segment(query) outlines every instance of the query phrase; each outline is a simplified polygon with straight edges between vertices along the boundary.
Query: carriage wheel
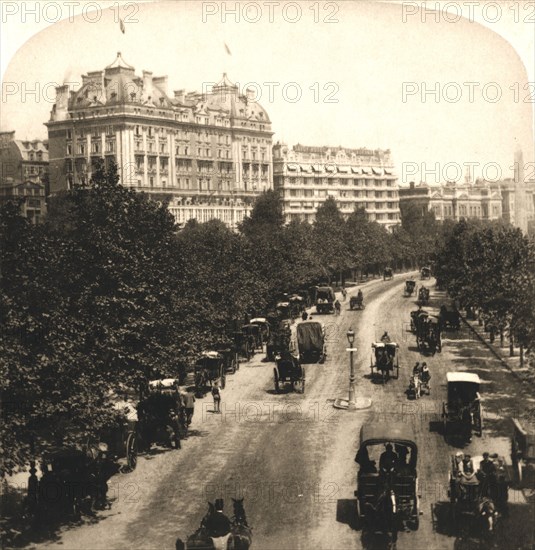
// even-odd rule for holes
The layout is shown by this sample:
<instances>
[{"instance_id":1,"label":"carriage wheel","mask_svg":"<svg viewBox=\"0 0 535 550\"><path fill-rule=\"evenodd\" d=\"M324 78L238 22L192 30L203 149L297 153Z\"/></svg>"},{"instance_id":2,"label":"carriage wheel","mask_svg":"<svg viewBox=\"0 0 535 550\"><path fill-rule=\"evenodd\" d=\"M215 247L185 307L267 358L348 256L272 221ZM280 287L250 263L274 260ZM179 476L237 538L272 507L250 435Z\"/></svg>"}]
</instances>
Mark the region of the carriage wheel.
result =
<instances>
[{"instance_id":1,"label":"carriage wheel","mask_svg":"<svg viewBox=\"0 0 535 550\"><path fill-rule=\"evenodd\" d=\"M275 392L278 393L279 391L280 386L279 385L279 377L277 368L274 368L274 384Z\"/></svg>"},{"instance_id":2,"label":"carriage wheel","mask_svg":"<svg viewBox=\"0 0 535 550\"><path fill-rule=\"evenodd\" d=\"M396 374L395 379L398 380L399 378L399 364L397 364L396 367Z\"/></svg>"},{"instance_id":3,"label":"carriage wheel","mask_svg":"<svg viewBox=\"0 0 535 550\"><path fill-rule=\"evenodd\" d=\"M130 432L127 438L126 445L126 452L127 466L130 471L132 471L136 468L137 462L137 441L135 432Z\"/></svg>"},{"instance_id":4,"label":"carriage wheel","mask_svg":"<svg viewBox=\"0 0 535 550\"><path fill-rule=\"evenodd\" d=\"M302 367L301 388L301 393L303 393L304 395L305 389L305 369L306 368Z\"/></svg>"}]
</instances>

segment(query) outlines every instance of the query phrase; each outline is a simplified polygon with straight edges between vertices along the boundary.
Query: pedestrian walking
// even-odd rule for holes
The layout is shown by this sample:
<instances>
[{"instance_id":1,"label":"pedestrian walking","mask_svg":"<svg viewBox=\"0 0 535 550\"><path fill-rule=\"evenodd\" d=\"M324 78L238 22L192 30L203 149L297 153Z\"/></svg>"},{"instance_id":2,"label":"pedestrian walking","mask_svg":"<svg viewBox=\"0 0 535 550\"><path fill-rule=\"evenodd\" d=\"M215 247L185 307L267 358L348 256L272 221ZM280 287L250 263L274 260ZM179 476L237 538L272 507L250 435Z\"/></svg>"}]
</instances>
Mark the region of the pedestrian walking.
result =
<instances>
[{"instance_id":1,"label":"pedestrian walking","mask_svg":"<svg viewBox=\"0 0 535 550\"><path fill-rule=\"evenodd\" d=\"M347 291L343 286L341 290L341 291L343 299L343 301L345 301L347 296Z\"/></svg>"},{"instance_id":2,"label":"pedestrian walking","mask_svg":"<svg viewBox=\"0 0 535 550\"><path fill-rule=\"evenodd\" d=\"M183 395L183 400L185 408L186 417L187 425L190 426L194 412L195 397L192 390L188 389Z\"/></svg>"},{"instance_id":3,"label":"pedestrian walking","mask_svg":"<svg viewBox=\"0 0 535 550\"><path fill-rule=\"evenodd\" d=\"M336 311L336 315L340 315L341 311L341 304L339 300L337 299L334 304L335 310Z\"/></svg>"},{"instance_id":4,"label":"pedestrian walking","mask_svg":"<svg viewBox=\"0 0 535 550\"><path fill-rule=\"evenodd\" d=\"M304 310L301 316L303 321L306 321L308 318L308 313L305 311Z\"/></svg>"},{"instance_id":5,"label":"pedestrian walking","mask_svg":"<svg viewBox=\"0 0 535 550\"><path fill-rule=\"evenodd\" d=\"M221 395L219 386L217 383L213 385L212 389L212 393L214 404L214 413L220 413L221 411L220 412Z\"/></svg>"}]
</instances>

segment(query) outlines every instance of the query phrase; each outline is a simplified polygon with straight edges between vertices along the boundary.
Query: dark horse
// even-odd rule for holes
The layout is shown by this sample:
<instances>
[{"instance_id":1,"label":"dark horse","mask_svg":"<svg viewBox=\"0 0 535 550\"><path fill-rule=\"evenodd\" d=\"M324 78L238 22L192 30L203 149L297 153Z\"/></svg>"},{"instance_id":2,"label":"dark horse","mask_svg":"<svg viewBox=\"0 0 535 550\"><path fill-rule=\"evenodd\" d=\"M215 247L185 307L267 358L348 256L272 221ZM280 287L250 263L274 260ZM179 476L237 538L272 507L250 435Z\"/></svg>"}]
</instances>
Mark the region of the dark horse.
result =
<instances>
[{"instance_id":1,"label":"dark horse","mask_svg":"<svg viewBox=\"0 0 535 550\"><path fill-rule=\"evenodd\" d=\"M396 502L394 491L385 487L378 497L375 504L367 502L366 518L369 518L368 528L367 531L376 535L383 535L386 539L388 549L395 549L398 536L398 526Z\"/></svg>"},{"instance_id":2,"label":"dark horse","mask_svg":"<svg viewBox=\"0 0 535 550\"><path fill-rule=\"evenodd\" d=\"M232 499L233 501L234 514L232 518L232 528L233 550L248 550L252 541L252 530L248 525L245 512L243 505L243 498L239 499Z\"/></svg>"},{"instance_id":3,"label":"dark horse","mask_svg":"<svg viewBox=\"0 0 535 550\"><path fill-rule=\"evenodd\" d=\"M230 548L233 550L248 550L252 541L252 530L248 525L242 499L233 499L234 513L232 519L232 525L230 535L226 540L222 538L213 540L206 525L210 516L216 513L214 503L208 502L209 510L202 520L199 528L191 535L187 539L186 544L179 538L176 542L176 550L220 550L221 546L215 546L216 541L225 549Z\"/></svg>"}]
</instances>

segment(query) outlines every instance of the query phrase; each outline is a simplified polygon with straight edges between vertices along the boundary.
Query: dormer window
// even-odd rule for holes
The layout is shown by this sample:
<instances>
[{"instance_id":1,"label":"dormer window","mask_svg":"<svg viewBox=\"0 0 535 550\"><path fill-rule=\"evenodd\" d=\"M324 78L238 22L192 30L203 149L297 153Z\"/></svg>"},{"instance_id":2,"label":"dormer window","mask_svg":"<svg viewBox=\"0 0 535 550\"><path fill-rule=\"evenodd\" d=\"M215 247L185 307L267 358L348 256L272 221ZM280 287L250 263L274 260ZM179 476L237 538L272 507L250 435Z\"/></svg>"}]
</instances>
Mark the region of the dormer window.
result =
<instances>
[{"instance_id":1,"label":"dormer window","mask_svg":"<svg viewBox=\"0 0 535 550\"><path fill-rule=\"evenodd\" d=\"M160 104L161 105L165 104L164 103L164 98L162 97L159 98Z\"/></svg>"},{"instance_id":2,"label":"dormer window","mask_svg":"<svg viewBox=\"0 0 535 550\"><path fill-rule=\"evenodd\" d=\"M131 92L130 95L132 101L134 101L136 98L136 94L135 92Z\"/></svg>"},{"instance_id":3,"label":"dormer window","mask_svg":"<svg viewBox=\"0 0 535 550\"><path fill-rule=\"evenodd\" d=\"M111 99L116 99L117 95L117 93L116 92L112 92L111 95Z\"/></svg>"}]
</instances>

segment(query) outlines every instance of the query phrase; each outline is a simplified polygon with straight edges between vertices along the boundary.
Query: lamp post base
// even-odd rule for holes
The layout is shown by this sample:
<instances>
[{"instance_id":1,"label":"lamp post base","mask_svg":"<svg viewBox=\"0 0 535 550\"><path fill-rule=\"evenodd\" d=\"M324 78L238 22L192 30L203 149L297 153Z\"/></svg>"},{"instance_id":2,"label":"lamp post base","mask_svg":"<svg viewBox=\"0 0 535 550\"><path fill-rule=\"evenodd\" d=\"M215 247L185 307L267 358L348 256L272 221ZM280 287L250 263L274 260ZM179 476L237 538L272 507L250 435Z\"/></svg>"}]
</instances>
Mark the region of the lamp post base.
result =
<instances>
[{"instance_id":1,"label":"lamp post base","mask_svg":"<svg viewBox=\"0 0 535 550\"><path fill-rule=\"evenodd\" d=\"M371 399L363 397L357 397L354 403L350 403L348 399L340 398L335 399L333 405L334 408L342 409L347 410L362 410L366 409L371 408L372 403Z\"/></svg>"}]
</instances>

